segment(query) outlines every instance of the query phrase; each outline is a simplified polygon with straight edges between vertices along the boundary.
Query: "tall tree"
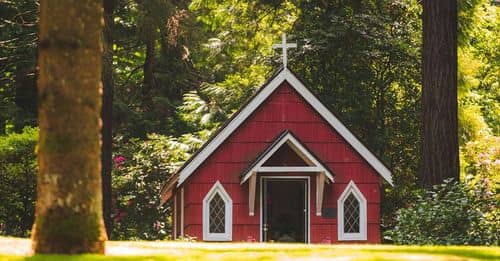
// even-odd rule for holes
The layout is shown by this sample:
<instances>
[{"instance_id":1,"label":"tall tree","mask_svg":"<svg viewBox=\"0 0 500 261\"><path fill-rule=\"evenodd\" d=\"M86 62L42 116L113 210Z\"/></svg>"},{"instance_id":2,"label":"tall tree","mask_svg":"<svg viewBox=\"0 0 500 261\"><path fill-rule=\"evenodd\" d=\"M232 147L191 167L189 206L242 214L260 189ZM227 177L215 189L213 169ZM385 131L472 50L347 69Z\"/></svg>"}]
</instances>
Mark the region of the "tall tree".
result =
<instances>
[{"instance_id":1,"label":"tall tree","mask_svg":"<svg viewBox=\"0 0 500 261\"><path fill-rule=\"evenodd\" d=\"M102 168L101 172L102 182L103 208L103 216L108 238L111 238L112 224L111 212L112 198L112 178L111 174L112 168L112 116L113 94L113 24L114 26L113 16L115 5L115 0L103 0L104 14L103 45L103 56L102 79L103 86L102 107L101 116L103 124L102 127L102 137L101 160Z\"/></svg>"},{"instance_id":2,"label":"tall tree","mask_svg":"<svg viewBox=\"0 0 500 261\"><path fill-rule=\"evenodd\" d=\"M157 44L158 40L165 31L166 20L171 8L169 1L165 0L154 0L152 1L136 0L141 14L139 24L140 38L145 46L145 55L143 67L143 72L142 99L146 101L147 104L151 105L152 101L152 91L156 89L157 85L157 80L155 74L155 66L157 63ZM147 110L151 110L151 108L147 108Z\"/></svg>"},{"instance_id":3,"label":"tall tree","mask_svg":"<svg viewBox=\"0 0 500 261\"><path fill-rule=\"evenodd\" d=\"M423 155L422 182L427 187L440 183L447 178L459 178L458 130L457 107L457 0L423 0L423 76L422 99L423 113L422 111L423 129L422 151Z\"/></svg>"},{"instance_id":4,"label":"tall tree","mask_svg":"<svg viewBox=\"0 0 500 261\"><path fill-rule=\"evenodd\" d=\"M38 164L36 217L32 236L34 253L103 253L106 238L102 213L100 146L101 109L102 21L103 17L101 0L75 0L71 1L44 0L40 2L39 56L38 63L39 69L38 88L40 137L39 135Z\"/></svg>"},{"instance_id":5,"label":"tall tree","mask_svg":"<svg viewBox=\"0 0 500 261\"><path fill-rule=\"evenodd\" d=\"M0 134L6 133L12 131L20 132L26 125L37 126L36 81L35 72L36 64L37 40L38 0L19 0L17 1L1 1L0 6L0 115Z\"/></svg>"}]
</instances>

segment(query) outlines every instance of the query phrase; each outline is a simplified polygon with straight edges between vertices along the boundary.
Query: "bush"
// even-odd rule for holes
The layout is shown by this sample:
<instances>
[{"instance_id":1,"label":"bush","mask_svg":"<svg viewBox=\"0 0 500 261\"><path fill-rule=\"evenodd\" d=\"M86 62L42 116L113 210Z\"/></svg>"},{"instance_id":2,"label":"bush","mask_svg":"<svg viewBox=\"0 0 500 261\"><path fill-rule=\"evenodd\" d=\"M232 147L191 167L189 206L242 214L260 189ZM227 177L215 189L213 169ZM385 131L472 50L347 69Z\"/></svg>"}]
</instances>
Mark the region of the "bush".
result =
<instances>
[{"instance_id":1,"label":"bush","mask_svg":"<svg viewBox=\"0 0 500 261\"><path fill-rule=\"evenodd\" d=\"M415 202L407 207L399 210L396 215L396 225L394 229L386 232L386 238L397 244L442 245L457 245L461 244L472 245L498 245L500 226L499 199L498 195L492 191L495 185L490 183L488 179L484 179L480 182L472 182L470 178L463 183L459 183L452 180L446 180L443 184L435 186L433 190L420 192Z\"/></svg>"},{"instance_id":2,"label":"bush","mask_svg":"<svg viewBox=\"0 0 500 261\"><path fill-rule=\"evenodd\" d=\"M463 146L461 148L461 166L463 169L461 172L463 176L472 176L476 179L484 179L486 178L493 181L500 181L500 137L491 135L482 135L479 139L468 142ZM500 189L498 182L494 188L496 191Z\"/></svg>"},{"instance_id":3,"label":"bush","mask_svg":"<svg viewBox=\"0 0 500 261\"><path fill-rule=\"evenodd\" d=\"M30 232L34 219L35 194L37 163L36 162L35 147L37 143L38 135L38 129L34 128L24 128L22 133L13 133L0 137L0 235L21 236L28 236Z\"/></svg>"},{"instance_id":4,"label":"bush","mask_svg":"<svg viewBox=\"0 0 500 261\"><path fill-rule=\"evenodd\" d=\"M184 135L179 139L153 134L145 140L132 139L126 142L118 142L118 147L115 151L114 160L115 167L112 173L112 184L114 208L113 218L114 222L112 237L119 240L141 239L150 240L164 239L169 236L171 221L169 223L170 207L166 205L160 206L160 190L162 185L167 179L189 156L192 151L200 145L201 141L190 135Z\"/></svg>"}]
</instances>

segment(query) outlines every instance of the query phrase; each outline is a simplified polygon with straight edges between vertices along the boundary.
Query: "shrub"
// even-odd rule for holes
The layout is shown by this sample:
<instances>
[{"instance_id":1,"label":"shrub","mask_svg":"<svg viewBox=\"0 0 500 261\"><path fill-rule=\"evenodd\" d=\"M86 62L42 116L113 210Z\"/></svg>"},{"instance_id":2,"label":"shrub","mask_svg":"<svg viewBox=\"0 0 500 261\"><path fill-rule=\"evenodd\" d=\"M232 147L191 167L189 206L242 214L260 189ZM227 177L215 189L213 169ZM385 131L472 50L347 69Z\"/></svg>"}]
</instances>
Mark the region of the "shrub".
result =
<instances>
[{"instance_id":1,"label":"shrub","mask_svg":"<svg viewBox=\"0 0 500 261\"><path fill-rule=\"evenodd\" d=\"M498 245L500 226L499 199L497 194L492 191L494 185L490 183L488 179L484 179L480 182L471 182L470 178L463 183L459 183L452 180L446 180L443 184L435 186L432 190L420 192L415 202L397 212L396 217L396 226L391 230L386 232L386 238L397 244L442 245L457 245L461 244L472 245Z\"/></svg>"},{"instance_id":2,"label":"shrub","mask_svg":"<svg viewBox=\"0 0 500 261\"><path fill-rule=\"evenodd\" d=\"M486 178L493 181L500 181L500 136L484 135L479 139L468 142L463 146L461 148L461 166L463 169L461 172L464 177L468 175L474 177L474 179L484 179ZM500 189L497 182L495 190Z\"/></svg>"},{"instance_id":3,"label":"shrub","mask_svg":"<svg viewBox=\"0 0 500 261\"><path fill-rule=\"evenodd\" d=\"M11 133L0 137L0 235L23 236L28 236L32 226L34 217L36 175L37 168L35 150L38 137L38 129L28 127L23 129L22 133Z\"/></svg>"},{"instance_id":4,"label":"shrub","mask_svg":"<svg viewBox=\"0 0 500 261\"><path fill-rule=\"evenodd\" d=\"M113 239L124 240L137 239L154 240L166 238L170 231L170 207L166 205L160 206L160 190L162 185L167 179L189 156L192 151L202 143L192 135L184 135L179 139L153 134L145 140L132 139L126 142L118 142L118 147L115 151L114 160L115 167L112 173L112 186L114 202L114 211L113 215L114 223L112 235Z\"/></svg>"}]
</instances>

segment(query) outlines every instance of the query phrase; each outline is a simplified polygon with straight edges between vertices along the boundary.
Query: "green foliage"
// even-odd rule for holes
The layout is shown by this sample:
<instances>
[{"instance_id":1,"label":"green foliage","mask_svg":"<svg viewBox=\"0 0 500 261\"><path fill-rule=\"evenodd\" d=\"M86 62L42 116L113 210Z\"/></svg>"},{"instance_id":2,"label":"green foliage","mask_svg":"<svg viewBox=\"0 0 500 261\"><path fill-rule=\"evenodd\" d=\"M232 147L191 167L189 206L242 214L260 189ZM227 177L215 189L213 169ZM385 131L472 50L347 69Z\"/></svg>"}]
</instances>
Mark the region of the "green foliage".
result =
<instances>
[{"instance_id":1,"label":"green foliage","mask_svg":"<svg viewBox=\"0 0 500 261\"><path fill-rule=\"evenodd\" d=\"M420 159L420 91L421 71L420 59L421 37L420 4L413 0L391 1L366 1L299 1L301 13L294 27L298 39L303 39L299 53L291 56L294 60L290 64L316 93L329 109L337 113L350 129L355 133L379 156L388 164L393 173L395 187L386 187L382 210L385 226L391 226L393 213L397 208L401 207L417 185L417 176Z\"/></svg>"},{"instance_id":2,"label":"green foliage","mask_svg":"<svg viewBox=\"0 0 500 261\"><path fill-rule=\"evenodd\" d=\"M496 136L486 135L474 141L470 141L461 149L462 163L461 161L462 171L462 179L468 176L472 177L473 180L488 179L494 184L494 188L497 193L500 191L500 137Z\"/></svg>"},{"instance_id":3,"label":"green foliage","mask_svg":"<svg viewBox=\"0 0 500 261\"><path fill-rule=\"evenodd\" d=\"M461 163L461 180L469 176L472 182L478 182L483 179L490 179L493 183L493 191L497 194L500 188L498 182L500 178L500 102L500 88L499 84L500 74L500 31L498 15L500 8L486 0L476 0L472 1L463 1L460 7L459 17L464 27L460 30L464 30L463 37L459 43L460 47L458 51L459 89L459 134Z\"/></svg>"},{"instance_id":4,"label":"green foliage","mask_svg":"<svg viewBox=\"0 0 500 261\"><path fill-rule=\"evenodd\" d=\"M136 137L144 138L148 133L159 133L169 135L178 135L192 131L175 115L176 107L182 104L183 94L198 87L200 75L194 70L190 54L190 45L198 46L197 35L198 30L192 23L193 17L188 14L186 8L186 2L181 1L156 0L152 1L118 1L114 19L115 25L113 34L115 39L113 49L114 53L113 57L114 81L115 85L114 94L113 115L114 131L127 138ZM151 65L152 79L146 80L147 63Z\"/></svg>"},{"instance_id":5,"label":"green foliage","mask_svg":"<svg viewBox=\"0 0 500 261\"><path fill-rule=\"evenodd\" d=\"M289 30L296 18L298 10L290 1L277 1L273 3L267 3L263 1L204 1L196 0L191 2L189 9L196 18L197 26L201 26L201 33L203 44L192 52L193 61L196 68L204 77L200 87L184 96L184 103L180 110L181 117L189 122L195 129L204 128L211 128L218 126L234 112L262 85L272 72L272 44L276 42L281 32ZM190 115L193 111L197 115Z\"/></svg>"},{"instance_id":6,"label":"green foliage","mask_svg":"<svg viewBox=\"0 0 500 261\"><path fill-rule=\"evenodd\" d=\"M439 245L457 245L461 244L474 245L498 245L500 241L499 233L500 227L500 199L489 179L483 179L476 182L468 181L462 184L451 180L446 180L443 184L435 186L433 190L420 192L415 202L411 203L407 208L400 209L397 213L397 223L393 230L388 231L386 235L389 239L398 244Z\"/></svg>"},{"instance_id":7,"label":"green foliage","mask_svg":"<svg viewBox=\"0 0 500 261\"><path fill-rule=\"evenodd\" d=\"M35 74L35 64L37 41L38 0L17 0L13 1L0 1L0 135L4 134L11 129L20 132L25 125L35 126L37 113Z\"/></svg>"},{"instance_id":8,"label":"green foliage","mask_svg":"<svg viewBox=\"0 0 500 261\"><path fill-rule=\"evenodd\" d=\"M500 30L498 14L500 8L485 0L461 1L459 16L462 38L459 42L458 57L459 87L459 133L461 146L470 141L480 140L478 133L486 134L490 133L497 136L500 134L500 88L499 84L500 74Z\"/></svg>"},{"instance_id":9,"label":"green foliage","mask_svg":"<svg viewBox=\"0 0 500 261\"><path fill-rule=\"evenodd\" d=\"M149 240L164 239L169 235L170 229L169 215L172 209L167 205L160 206L160 192L161 186L165 181L189 156L201 143L199 139L191 135L185 135L178 139L155 134L150 134L145 141L134 139L124 142L119 142L115 151L113 177L114 219L113 238L121 240L126 239L144 239Z\"/></svg>"},{"instance_id":10,"label":"green foliage","mask_svg":"<svg viewBox=\"0 0 500 261\"><path fill-rule=\"evenodd\" d=\"M29 235L34 219L35 194L37 165L36 164L35 147L37 143L38 135L38 128L23 128L23 133L11 133L0 137L0 231L0 235L25 236Z\"/></svg>"},{"instance_id":11,"label":"green foliage","mask_svg":"<svg viewBox=\"0 0 500 261\"><path fill-rule=\"evenodd\" d=\"M220 124L228 119L229 112L224 110L233 107L229 104L237 100L232 89L222 88L224 87L206 83L202 85L199 91L192 91L185 94L183 106L179 107L179 114L182 118L185 121L197 129L206 129L213 130L217 128ZM210 97L211 102L206 101L201 97Z\"/></svg>"}]
</instances>

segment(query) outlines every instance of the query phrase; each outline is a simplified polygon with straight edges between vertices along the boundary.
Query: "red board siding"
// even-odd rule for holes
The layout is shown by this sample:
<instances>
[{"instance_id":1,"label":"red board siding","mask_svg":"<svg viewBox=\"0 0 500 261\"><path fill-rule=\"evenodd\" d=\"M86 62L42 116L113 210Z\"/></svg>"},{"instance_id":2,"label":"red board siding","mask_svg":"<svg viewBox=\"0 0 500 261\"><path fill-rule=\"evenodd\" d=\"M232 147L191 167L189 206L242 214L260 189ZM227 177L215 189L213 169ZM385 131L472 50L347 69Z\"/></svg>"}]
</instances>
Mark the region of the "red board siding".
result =
<instances>
[{"instance_id":1,"label":"red board siding","mask_svg":"<svg viewBox=\"0 0 500 261\"><path fill-rule=\"evenodd\" d=\"M240 175L281 132L288 129L301 141L327 166L331 169L335 176L335 183L325 186L323 207L337 208L337 199L352 179L368 201L368 240L363 242L380 243L380 185L381 179L366 161L308 104L287 83L284 83L198 168L183 185L185 190L184 230L186 235L195 236L202 241L202 200L215 182L219 181L233 200L233 241L260 241L260 193L257 188L256 197L255 216L248 216L248 182L240 186ZM310 242L315 243L337 243L337 219L319 217L315 215L316 211L315 201L316 195L315 175L309 173L310 179Z\"/></svg>"},{"instance_id":2,"label":"red board siding","mask_svg":"<svg viewBox=\"0 0 500 261\"><path fill-rule=\"evenodd\" d=\"M335 243L337 240L337 228L336 224L313 224L315 223L311 224L311 243Z\"/></svg>"}]
</instances>

